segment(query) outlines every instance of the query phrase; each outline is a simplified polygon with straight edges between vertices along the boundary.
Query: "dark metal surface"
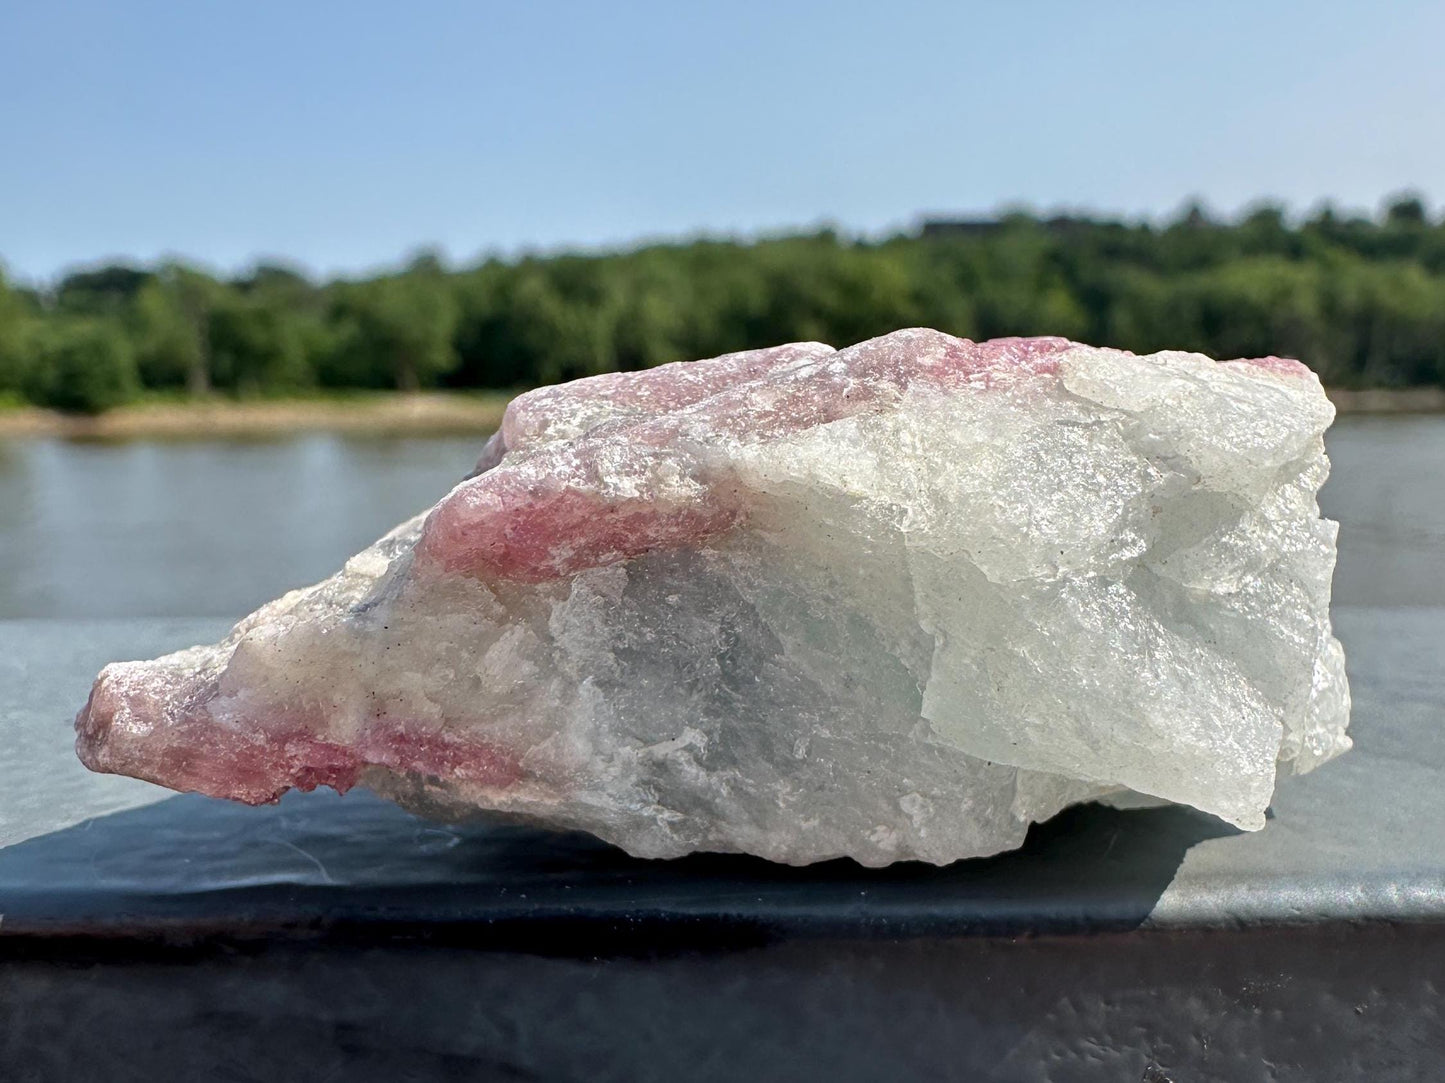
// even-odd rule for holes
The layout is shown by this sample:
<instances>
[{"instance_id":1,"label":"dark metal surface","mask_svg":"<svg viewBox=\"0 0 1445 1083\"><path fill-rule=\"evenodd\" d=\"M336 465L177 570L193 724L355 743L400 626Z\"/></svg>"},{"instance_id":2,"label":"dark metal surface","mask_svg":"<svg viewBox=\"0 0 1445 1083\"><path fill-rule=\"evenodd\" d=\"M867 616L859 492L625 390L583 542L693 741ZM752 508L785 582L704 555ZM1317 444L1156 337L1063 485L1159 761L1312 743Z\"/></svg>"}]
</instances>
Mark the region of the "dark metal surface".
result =
<instances>
[{"instance_id":1,"label":"dark metal surface","mask_svg":"<svg viewBox=\"0 0 1445 1083\"><path fill-rule=\"evenodd\" d=\"M1338 613L1356 698L1353 751L1309 776L1282 782L1266 830L1247 835L1185 807L1124 812L1087 805L1035 829L1023 851L938 869L910 863L872 872L845 860L797 870L745 857L701 855L675 862L637 861L587 837L481 823L450 827L419 820L365 793L291 795L277 807L254 809L189 795L118 813L0 849L0 944L16 936L57 931L127 934L185 923L216 930L384 924L648 923L762 928L771 934L924 936L1157 926L1196 927L1307 921L1445 920L1445 610L1363 610ZM59 727L84 692L69 672L46 684L71 696L53 709ZM35 637L14 636L0 645L12 659L45 644ZM113 649L118 627L106 624L103 637Z\"/></svg>"},{"instance_id":2,"label":"dark metal surface","mask_svg":"<svg viewBox=\"0 0 1445 1083\"><path fill-rule=\"evenodd\" d=\"M711 1079L1330 1080L1436 1079L1445 1050L1439 999L1445 953L1445 610L1348 608L1337 613L1356 698L1354 751L1312 775L1282 784L1265 831L1244 835L1189 809L1074 809L1034 831L1023 851L939 869L911 864L871 872L845 861L794 870L743 857L702 855L676 862L641 862L588 838L479 823L456 827L422 822L366 794L293 796L272 809L248 809L187 795L116 813L0 849L0 1080L255 1079ZM65 724L98 663L124 654L127 635L154 648L154 627L51 623L75 647L58 663L32 628L0 624L0 667L27 675L25 689L0 688L1 710Z\"/></svg>"},{"instance_id":3,"label":"dark metal surface","mask_svg":"<svg viewBox=\"0 0 1445 1083\"><path fill-rule=\"evenodd\" d=\"M1325 925L1284 930L1176 931L1035 938L801 939L766 946L583 957L390 943L364 947L286 943L91 964L14 961L0 966L0 1077L8 1083L150 1083L157 1081L392 1083L423 1080L746 1081L1008 1080L1035 1083L1379 1083L1440 1079L1445 1039L1438 984L1445 969L1445 941L1431 925L1348 927Z\"/></svg>"},{"instance_id":4,"label":"dark metal surface","mask_svg":"<svg viewBox=\"0 0 1445 1083\"><path fill-rule=\"evenodd\" d=\"M1035 831L1024 851L942 868L911 864L867 871L846 860L800 870L739 856L699 855L673 862L638 861L587 836L479 823L455 828L421 822L371 795L291 795L276 808L253 810L189 796L114 815L0 851L0 944L30 934L138 935L184 927L199 933L259 933L292 929L388 933L387 925L464 935L469 941L544 946L573 937L583 953L595 949L588 927L641 938L691 936L706 944L722 934L750 941L791 935L928 936L1075 929L1134 928L1147 920L1190 846L1230 830L1211 818L1181 808L1124 812L1093 806L1071 810Z\"/></svg>"}]
</instances>

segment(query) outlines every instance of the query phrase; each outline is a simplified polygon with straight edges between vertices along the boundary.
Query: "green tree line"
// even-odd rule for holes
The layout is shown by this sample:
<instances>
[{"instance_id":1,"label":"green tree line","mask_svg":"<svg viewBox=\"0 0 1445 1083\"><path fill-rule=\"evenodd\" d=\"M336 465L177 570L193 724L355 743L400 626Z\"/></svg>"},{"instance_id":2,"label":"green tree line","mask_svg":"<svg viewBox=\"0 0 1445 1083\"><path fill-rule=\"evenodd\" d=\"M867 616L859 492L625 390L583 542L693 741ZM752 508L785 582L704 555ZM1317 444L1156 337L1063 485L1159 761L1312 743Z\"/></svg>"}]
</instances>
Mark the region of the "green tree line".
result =
<instances>
[{"instance_id":1,"label":"green tree line","mask_svg":"<svg viewBox=\"0 0 1445 1083\"><path fill-rule=\"evenodd\" d=\"M1399 198L1376 219L1321 211L1301 222L1268 205L1236 221L1215 221L1196 208L1163 225L1017 213L986 220L926 222L920 231L879 240L849 239L829 230L748 242L700 240L605 253L528 256L454 268L423 254L401 269L365 278L316 281L285 266L264 265L227 279L177 261L149 266L109 265L78 271L40 289L0 279L0 397L83 413L104 410L149 390L242 396L284 395L339 388L514 388L796 340L818 339L841 346L904 326L927 325L971 338L1050 334L1141 351L1178 347L1224 357L1276 354L1301 358L1337 387L1445 384L1445 221L1433 221L1419 199Z\"/></svg>"}]
</instances>

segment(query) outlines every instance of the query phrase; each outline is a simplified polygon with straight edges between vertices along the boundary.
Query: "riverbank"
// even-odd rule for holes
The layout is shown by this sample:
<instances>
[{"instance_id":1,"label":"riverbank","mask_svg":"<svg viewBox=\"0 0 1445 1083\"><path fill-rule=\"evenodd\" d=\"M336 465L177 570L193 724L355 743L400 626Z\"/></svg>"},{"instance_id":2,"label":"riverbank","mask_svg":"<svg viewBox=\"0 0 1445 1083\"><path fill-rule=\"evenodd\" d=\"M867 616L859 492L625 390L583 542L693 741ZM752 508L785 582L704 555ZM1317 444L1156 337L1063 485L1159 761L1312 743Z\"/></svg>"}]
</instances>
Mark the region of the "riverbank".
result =
<instances>
[{"instance_id":1,"label":"riverbank","mask_svg":"<svg viewBox=\"0 0 1445 1083\"><path fill-rule=\"evenodd\" d=\"M1327 393L1340 414L1429 414L1445 412L1445 388L1432 386L1409 388L1349 390L1343 389L1328 389Z\"/></svg>"},{"instance_id":2,"label":"riverbank","mask_svg":"<svg viewBox=\"0 0 1445 1083\"><path fill-rule=\"evenodd\" d=\"M504 392L478 393L380 393L325 398L240 401L224 399L154 401L124 406L94 417L71 416L27 406L0 410L0 438L56 436L92 440L242 438L261 438L311 431L400 436L488 434L497 428L511 395Z\"/></svg>"},{"instance_id":3,"label":"riverbank","mask_svg":"<svg viewBox=\"0 0 1445 1083\"><path fill-rule=\"evenodd\" d=\"M96 440L242 438L263 438L310 431L406 436L488 434L497 428L511 394L504 392L431 392L410 394L378 392L328 398L240 401L217 398L198 401L174 400L146 402L122 407L95 417L72 416L31 407L0 408L0 438L55 437ZM1329 394L1341 415L1380 415L1445 413L1445 388L1426 387L1405 389L1329 390Z\"/></svg>"}]
</instances>

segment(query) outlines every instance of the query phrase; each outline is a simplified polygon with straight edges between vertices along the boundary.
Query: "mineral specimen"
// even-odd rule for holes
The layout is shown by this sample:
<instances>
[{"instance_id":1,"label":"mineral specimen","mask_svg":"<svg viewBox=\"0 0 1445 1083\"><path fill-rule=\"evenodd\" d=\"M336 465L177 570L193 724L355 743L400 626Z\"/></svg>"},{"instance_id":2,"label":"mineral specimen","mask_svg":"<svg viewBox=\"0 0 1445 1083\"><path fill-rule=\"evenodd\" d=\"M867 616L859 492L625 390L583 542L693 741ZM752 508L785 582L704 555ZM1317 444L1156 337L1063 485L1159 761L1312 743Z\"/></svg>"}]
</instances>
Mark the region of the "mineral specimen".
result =
<instances>
[{"instance_id":1,"label":"mineral specimen","mask_svg":"<svg viewBox=\"0 0 1445 1083\"><path fill-rule=\"evenodd\" d=\"M809 342L545 387L515 399L472 476L315 587L291 592L242 621L222 644L105 668L77 721L79 754L90 767L256 804L289 790L364 783L416 810L450 816L481 808L548 826L589 830L639 856L666 857L698 850L742 851L796 864L845 855L872 866L910 857L940 863L1018 846L1029 824L1083 799L1185 802L1248 829L1262 827L1277 775L1306 771L1347 748L1348 688L1328 613L1336 525L1320 518L1315 497L1328 469L1321 438L1334 412L1308 368L1280 358L1220 362L1178 351L1142 356L1047 338L974 342L915 328L842 349Z\"/></svg>"}]
</instances>

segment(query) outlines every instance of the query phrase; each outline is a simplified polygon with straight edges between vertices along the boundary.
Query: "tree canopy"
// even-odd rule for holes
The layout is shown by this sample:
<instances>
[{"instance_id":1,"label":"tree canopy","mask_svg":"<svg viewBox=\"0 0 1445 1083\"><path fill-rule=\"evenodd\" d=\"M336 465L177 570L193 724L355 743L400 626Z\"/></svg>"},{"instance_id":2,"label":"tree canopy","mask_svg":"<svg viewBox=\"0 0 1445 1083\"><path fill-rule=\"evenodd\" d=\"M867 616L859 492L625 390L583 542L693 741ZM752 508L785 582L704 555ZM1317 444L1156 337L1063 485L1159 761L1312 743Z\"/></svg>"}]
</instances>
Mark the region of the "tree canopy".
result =
<instances>
[{"instance_id":1,"label":"tree canopy","mask_svg":"<svg viewBox=\"0 0 1445 1083\"><path fill-rule=\"evenodd\" d=\"M181 263L99 266L72 273L46 288L24 290L0 277L0 394L73 410L102 410L149 388L249 396L293 393L312 388L512 388L797 340L820 340L841 346L904 326L927 325L970 338L1051 334L1141 351L1180 347L1222 357L1277 354L1305 359L1330 385L1401 386L1445 383L1445 222L1432 220L1421 199L1403 196L1375 219L1325 210L1293 223L1280 207L1263 205L1235 222L1216 221L1195 206L1165 225L1016 213L993 219L928 222L916 233L864 241L825 231L746 242L706 239L601 253L519 257L452 269L425 253L399 270L364 278L318 282L285 265L262 265L229 280Z\"/></svg>"}]
</instances>

